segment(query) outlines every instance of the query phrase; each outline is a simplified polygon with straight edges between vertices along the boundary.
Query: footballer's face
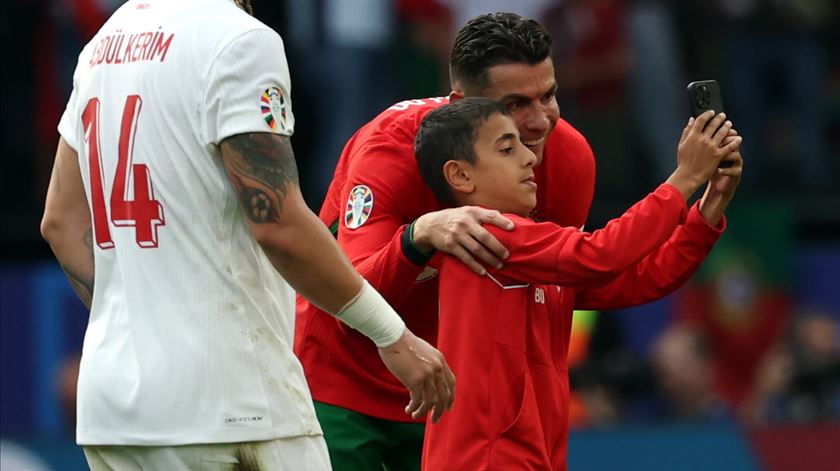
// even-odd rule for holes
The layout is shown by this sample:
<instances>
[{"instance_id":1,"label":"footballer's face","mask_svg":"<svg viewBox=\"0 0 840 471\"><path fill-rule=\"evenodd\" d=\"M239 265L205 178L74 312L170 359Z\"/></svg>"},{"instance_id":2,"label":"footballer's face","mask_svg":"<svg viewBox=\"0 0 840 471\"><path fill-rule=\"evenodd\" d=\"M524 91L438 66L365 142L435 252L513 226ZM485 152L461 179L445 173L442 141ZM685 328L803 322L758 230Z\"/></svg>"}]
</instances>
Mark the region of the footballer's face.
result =
<instances>
[{"instance_id":1,"label":"footballer's face","mask_svg":"<svg viewBox=\"0 0 840 471\"><path fill-rule=\"evenodd\" d=\"M548 58L538 64L514 63L497 65L488 69L488 85L481 91L481 95L501 102L509 109L519 131L523 142L537 156L538 164L542 160L546 139L559 118L559 109L555 95L557 88L552 60Z\"/></svg>"},{"instance_id":2,"label":"footballer's face","mask_svg":"<svg viewBox=\"0 0 840 471\"><path fill-rule=\"evenodd\" d=\"M470 203L526 217L532 212L537 202L536 195L537 185L534 179L534 167L537 161L535 154L523 144L515 123L511 117L496 113L482 123L476 134L474 146L476 160L475 164L468 164L465 169L474 187L474 191L470 196Z\"/></svg>"}]
</instances>

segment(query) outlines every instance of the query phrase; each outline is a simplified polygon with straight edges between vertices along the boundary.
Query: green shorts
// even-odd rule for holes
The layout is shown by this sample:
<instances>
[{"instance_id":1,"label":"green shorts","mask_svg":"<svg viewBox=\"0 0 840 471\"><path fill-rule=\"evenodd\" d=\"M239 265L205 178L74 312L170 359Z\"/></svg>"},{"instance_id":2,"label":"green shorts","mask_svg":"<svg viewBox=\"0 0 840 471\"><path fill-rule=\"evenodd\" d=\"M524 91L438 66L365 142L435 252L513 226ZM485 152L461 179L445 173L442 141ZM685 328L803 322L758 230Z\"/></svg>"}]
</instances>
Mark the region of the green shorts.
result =
<instances>
[{"instance_id":1,"label":"green shorts","mask_svg":"<svg viewBox=\"0 0 840 471\"><path fill-rule=\"evenodd\" d=\"M315 410L323 431L333 469L337 471L369 471L373 470L402 471L420 471L423 437L425 428L424 424L396 422L367 416L350 410L315 401Z\"/></svg>"}]
</instances>

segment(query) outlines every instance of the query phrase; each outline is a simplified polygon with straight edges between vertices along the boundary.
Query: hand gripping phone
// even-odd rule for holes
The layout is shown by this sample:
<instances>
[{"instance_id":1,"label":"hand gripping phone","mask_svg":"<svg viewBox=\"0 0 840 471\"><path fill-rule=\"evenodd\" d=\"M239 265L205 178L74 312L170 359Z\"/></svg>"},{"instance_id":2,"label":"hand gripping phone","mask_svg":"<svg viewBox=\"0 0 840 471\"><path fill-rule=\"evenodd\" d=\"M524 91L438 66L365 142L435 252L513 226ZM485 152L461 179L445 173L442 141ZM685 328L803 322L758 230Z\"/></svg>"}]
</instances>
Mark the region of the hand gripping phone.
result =
<instances>
[{"instance_id":1,"label":"hand gripping phone","mask_svg":"<svg viewBox=\"0 0 840 471\"><path fill-rule=\"evenodd\" d=\"M724 111L723 103L719 85L717 81L713 80L705 80L703 81L695 81L688 84L687 89L691 114L695 118L706 111L712 110L716 113L720 113ZM728 161L724 160L719 164L718 168L726 168L731 167L733 161Z\"/></svg>"}]
</instances>

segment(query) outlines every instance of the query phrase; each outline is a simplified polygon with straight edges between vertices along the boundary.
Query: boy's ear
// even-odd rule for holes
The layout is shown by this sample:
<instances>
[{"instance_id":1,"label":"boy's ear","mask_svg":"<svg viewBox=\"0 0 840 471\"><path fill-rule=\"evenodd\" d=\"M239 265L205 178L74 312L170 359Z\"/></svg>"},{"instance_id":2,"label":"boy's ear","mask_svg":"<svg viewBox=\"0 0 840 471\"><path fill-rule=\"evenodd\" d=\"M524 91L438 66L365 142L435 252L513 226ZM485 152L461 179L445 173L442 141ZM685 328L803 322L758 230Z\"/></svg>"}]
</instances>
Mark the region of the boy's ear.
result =
<instances>
[{"instance_id":1,"label":"boy's ear","mask_svg":"<svg viewBox=\"0 0 840 471\"><path fill-rule=\"evenodd\" d=\"M464 93L458 90L452 90L449 95L449 100L450 102L454 102L456 101L464 98Z\"/></svg>"},{"instance_id":2,"label":"boy's ear","mask_svg":"<svg viewBox=\"0 0 840 471\"><path fill-rule=\"evenodd\" d=\"M475 190L475 184L471 177L471 164L465 161L453 160L448 160L443 167L443 174L445 179L453 192L467 194L472 194Z\"/></svg>"}]
</instances>

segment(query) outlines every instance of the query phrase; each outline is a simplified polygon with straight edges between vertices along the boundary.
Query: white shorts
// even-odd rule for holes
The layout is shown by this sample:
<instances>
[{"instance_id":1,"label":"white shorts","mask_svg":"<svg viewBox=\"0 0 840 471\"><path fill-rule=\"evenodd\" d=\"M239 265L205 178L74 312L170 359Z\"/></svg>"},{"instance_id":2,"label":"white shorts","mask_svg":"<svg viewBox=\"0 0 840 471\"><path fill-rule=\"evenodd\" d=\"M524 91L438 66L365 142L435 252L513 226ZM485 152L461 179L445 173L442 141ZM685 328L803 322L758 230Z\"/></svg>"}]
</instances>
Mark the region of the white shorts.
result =
<instances>
[{"instance_id":1,"label":"white shorts","mask_svg":"<svg viewBox=\"0 0 840 471\"><path fill-rule=\"evenodd\" d=\"M331 469L327 446L322 436L302 436L268 441L221 444L208 444L173 446L84 446L83 449L91 471L131 471L136 470L195 471L274 471L327 471Z\"/></svg>"}]
</instances>

